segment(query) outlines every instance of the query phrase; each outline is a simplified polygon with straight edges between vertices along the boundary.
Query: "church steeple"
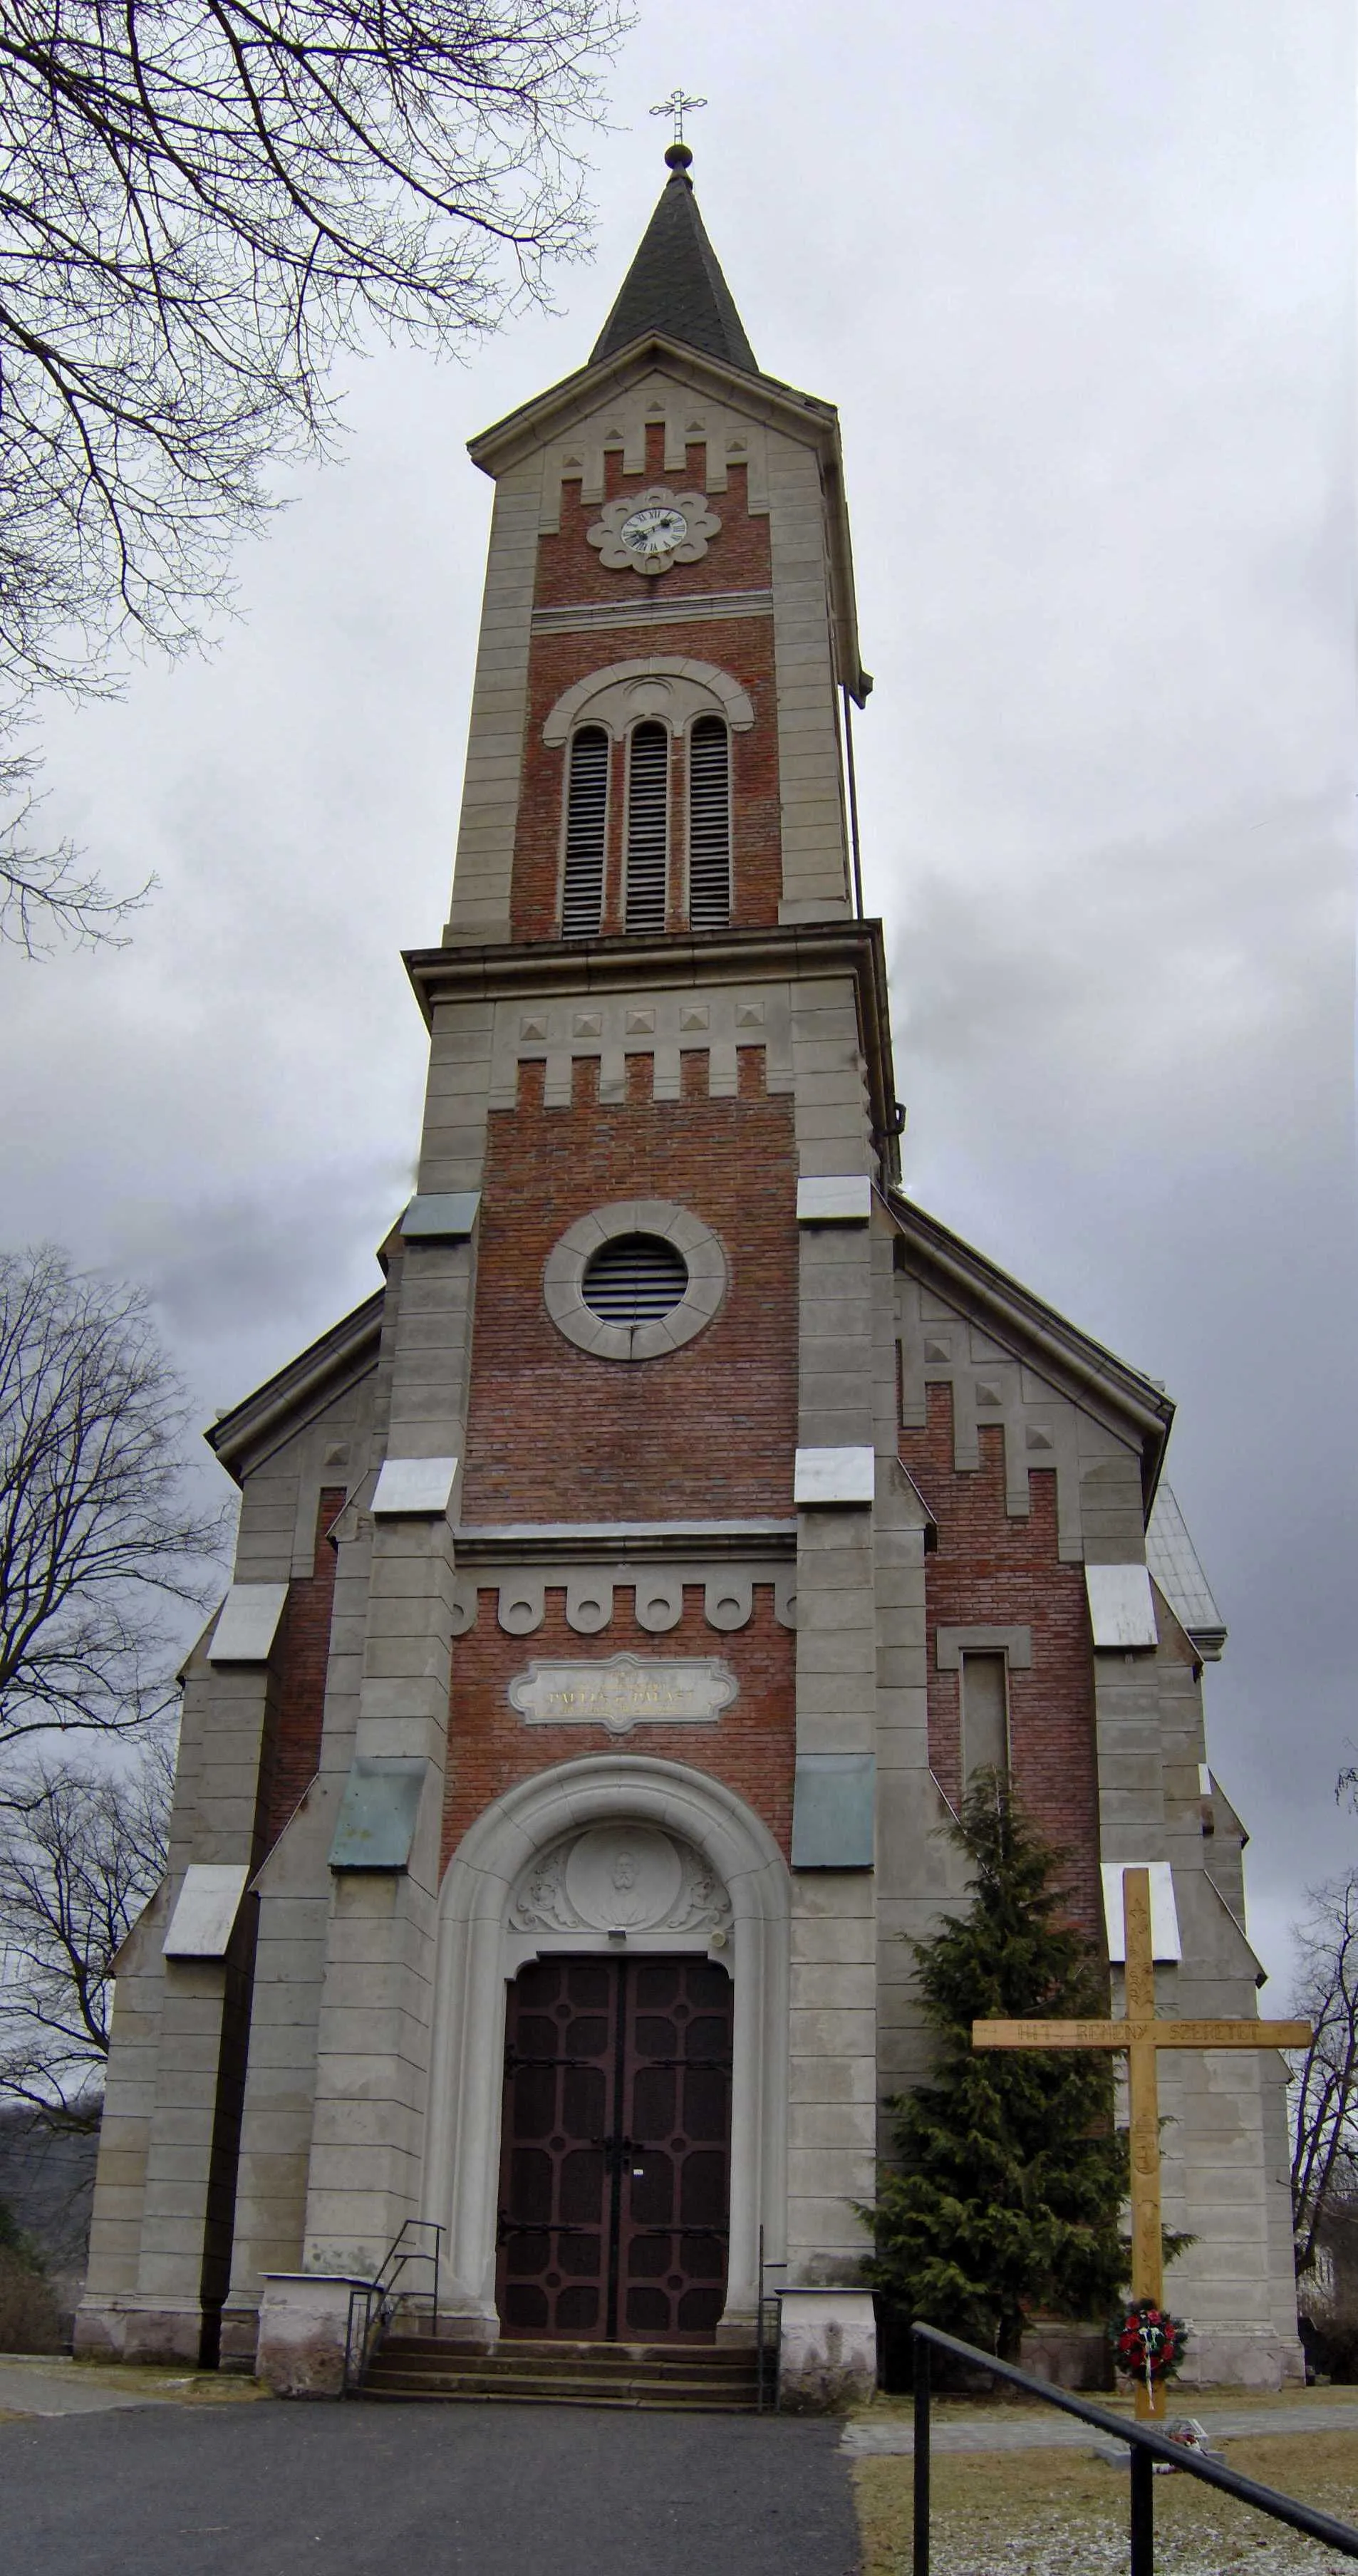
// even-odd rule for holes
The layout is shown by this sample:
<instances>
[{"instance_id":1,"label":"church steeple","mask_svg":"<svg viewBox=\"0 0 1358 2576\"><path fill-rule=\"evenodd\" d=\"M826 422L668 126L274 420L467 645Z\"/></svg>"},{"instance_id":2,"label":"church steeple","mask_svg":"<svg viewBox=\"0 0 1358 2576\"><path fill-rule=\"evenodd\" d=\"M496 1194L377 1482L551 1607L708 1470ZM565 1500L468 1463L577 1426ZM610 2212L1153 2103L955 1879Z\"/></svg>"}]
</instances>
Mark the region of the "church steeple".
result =
<instances>
[{"instance_id":1,"label":"church steeple","mask_svg":"<svg viewBox=\"0 0 1358 2576\"><path fill-rule=\"evenodd\" d=\"M649 332L659 332L740 370L757 375L758 365L699 212L689 172L693 156L686 142L674 141L664 154L671 174L592 355L591 364L609 358Z\"/></svg>"}]
</instances>

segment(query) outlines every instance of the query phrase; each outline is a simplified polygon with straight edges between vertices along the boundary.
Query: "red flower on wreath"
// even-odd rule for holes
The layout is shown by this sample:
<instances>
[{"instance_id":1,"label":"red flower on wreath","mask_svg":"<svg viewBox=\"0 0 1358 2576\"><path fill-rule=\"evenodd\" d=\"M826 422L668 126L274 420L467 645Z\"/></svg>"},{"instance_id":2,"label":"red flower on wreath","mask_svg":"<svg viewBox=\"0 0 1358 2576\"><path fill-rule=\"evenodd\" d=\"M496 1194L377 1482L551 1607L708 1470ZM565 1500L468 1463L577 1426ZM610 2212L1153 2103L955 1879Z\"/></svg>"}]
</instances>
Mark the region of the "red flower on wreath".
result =
<instances>
[{"instance_id":1,"label":"red flower on wreath","mask_svg":"<svg viewBox=\"0 0 1358 2576\"><path fill-rule=\"evenodd\" d=\"M1117 2370L1130 2379L1142 2379L1148 2387L1173 2376L1181 2366L1189 2332L1184 2322L1147 2300L1131 2304L1112 2329Z\"/></svg>"}]
</instances>

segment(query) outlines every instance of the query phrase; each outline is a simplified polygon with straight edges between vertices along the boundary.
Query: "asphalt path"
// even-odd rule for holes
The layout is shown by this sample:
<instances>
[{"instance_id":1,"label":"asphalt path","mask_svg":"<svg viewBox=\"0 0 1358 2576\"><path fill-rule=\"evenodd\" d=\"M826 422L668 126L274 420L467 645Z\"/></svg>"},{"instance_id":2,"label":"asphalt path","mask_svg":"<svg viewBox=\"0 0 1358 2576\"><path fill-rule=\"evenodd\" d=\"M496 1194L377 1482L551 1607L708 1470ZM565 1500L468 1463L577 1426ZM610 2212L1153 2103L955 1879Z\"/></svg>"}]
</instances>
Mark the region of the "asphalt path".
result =
<instances>
[{"instance_id":1,"label":"asphalt path","mask_svg":"<svg viewBox=\"0 0 1358 2576\"><path fill-rule=\"evenodd\" d=\"M359 2403L162 2406L0 2423L0 2565L38 2576L303 2576L309 2567L333 2576L643 2576L858 2576L858 2543L839 2425L820 2421L590 2409Z\"/></svg>"}]
</instances>

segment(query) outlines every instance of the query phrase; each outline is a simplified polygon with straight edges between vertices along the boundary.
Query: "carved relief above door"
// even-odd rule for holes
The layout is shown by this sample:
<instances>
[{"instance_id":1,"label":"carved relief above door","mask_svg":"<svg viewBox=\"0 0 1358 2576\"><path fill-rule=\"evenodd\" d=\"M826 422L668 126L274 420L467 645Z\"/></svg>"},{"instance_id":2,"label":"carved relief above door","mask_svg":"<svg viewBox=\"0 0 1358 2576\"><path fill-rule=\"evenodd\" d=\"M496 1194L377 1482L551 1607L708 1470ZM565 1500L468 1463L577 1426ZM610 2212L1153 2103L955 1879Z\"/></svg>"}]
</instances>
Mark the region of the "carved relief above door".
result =
<instances>
[{"instance_id":1,"label":"carved relief above door","mask_svg":"<svg viewBox=\"0 0 1358 2576\"><path fill-rule=\"evenodd\" d=\"M511 1930L552 1934L624 1932L706 1936L720 1947L731 1920L731 1902L726 1889L709 1862L693 1845L649 1825L609 1821L565 1837L534 1857L522 1873L511 1900L508 1921Z\"/></svg>"}]
</instances>

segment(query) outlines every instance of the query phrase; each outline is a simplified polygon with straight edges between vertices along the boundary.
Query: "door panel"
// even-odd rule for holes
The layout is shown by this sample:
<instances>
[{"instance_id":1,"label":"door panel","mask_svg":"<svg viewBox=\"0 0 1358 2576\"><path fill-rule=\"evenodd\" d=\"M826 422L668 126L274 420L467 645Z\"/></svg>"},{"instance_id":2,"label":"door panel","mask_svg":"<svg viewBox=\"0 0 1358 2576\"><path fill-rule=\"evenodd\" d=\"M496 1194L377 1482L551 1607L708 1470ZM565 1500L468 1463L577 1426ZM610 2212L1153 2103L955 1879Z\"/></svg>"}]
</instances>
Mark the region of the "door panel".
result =
<instances>
[{"instance_id":1,"label":"door panel","mask_svg":"<svg viewBox=\"0 0 1358 2576\"><path fill-rule=\"evenodd\" d=\"M725 1970L700 1957L553 1958L530 1964L509 1991L500 2219L499 2304L504 2334L579 2339L710 2340L724 2305L729 2197L732 1986Z\"/></svg>"}]
</instances>

